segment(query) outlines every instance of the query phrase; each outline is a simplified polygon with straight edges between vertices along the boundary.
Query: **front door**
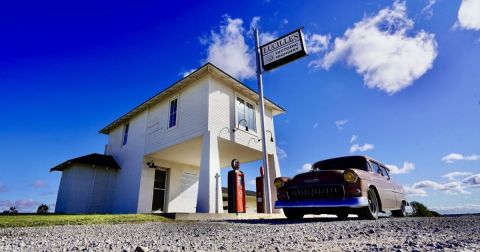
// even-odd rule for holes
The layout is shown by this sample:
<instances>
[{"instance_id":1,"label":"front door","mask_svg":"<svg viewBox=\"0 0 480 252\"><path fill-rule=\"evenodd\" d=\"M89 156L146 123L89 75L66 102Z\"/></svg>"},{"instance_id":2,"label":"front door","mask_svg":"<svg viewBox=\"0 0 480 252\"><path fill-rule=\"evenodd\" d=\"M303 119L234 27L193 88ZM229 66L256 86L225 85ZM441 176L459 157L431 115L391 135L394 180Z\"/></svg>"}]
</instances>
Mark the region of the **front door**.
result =
<instances>
[{"instance_id":1,"label":"front door","mask_svg":"<svg viewBox=\"0 0 480 252\"><path fill-rule=\"evenodd\" d=\"M165 203L167 187L167 171L165 170L156 169L155 172L154 184L153 193L152 207L152 211L159 211L164 212L165 208Z\"/></svg>"}]
</instances>

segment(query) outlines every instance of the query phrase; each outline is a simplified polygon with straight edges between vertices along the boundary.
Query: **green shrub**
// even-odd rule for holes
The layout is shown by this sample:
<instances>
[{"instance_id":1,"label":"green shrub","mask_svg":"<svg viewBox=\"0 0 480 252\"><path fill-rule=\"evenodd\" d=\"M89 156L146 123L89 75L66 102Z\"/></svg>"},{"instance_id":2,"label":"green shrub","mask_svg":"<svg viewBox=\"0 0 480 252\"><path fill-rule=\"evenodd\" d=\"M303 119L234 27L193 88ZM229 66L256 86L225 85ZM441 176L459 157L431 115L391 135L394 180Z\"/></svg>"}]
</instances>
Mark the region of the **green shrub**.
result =
<instances>
[{"instance_id":1,"label":"green shrub","mask_svg":"<svg viewBox=\"0 0 480 252\"><path fill-rule=\"evenodd\" d=\"M441 215L439 213L434 211L430 211L426 206L419 202L415 201L414 201L410 203L410 204L413 210L412 216L419 217L437 217Z\"/></svg>"}]
</instances>

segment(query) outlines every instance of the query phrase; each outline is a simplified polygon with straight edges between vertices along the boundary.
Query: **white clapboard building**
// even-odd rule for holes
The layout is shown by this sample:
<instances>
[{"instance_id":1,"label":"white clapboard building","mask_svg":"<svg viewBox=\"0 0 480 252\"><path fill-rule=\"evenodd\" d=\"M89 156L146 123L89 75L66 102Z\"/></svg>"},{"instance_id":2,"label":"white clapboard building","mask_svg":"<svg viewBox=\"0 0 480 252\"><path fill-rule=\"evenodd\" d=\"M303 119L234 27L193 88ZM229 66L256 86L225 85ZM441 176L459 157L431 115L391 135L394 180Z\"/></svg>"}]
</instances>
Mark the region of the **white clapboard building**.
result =
<instances>
[{"instance_id":1,"label":"white clapboard building","mask_svg":"<svg viewBox=\"0 0 480 252\"><path fill-rule=\"evenodd\" d=\"M93 154L68 160L50 170L61 171L62 175L55 209L56 213L145 213L156 212L223 213L222 190L219 174L221 168L229 169L231 160L235 158L244 163L262 159L262 150L260 117L257 93L242 83L208 62L192 73L133 109L99 131L108 136L108 143L104 154ZM286 112L281 107L267 99L265 103L265 121L270 181L281 174L276 151L273 116ZM276 199L274 186L271 182L272 200Z\"/></svg>"}]
</instances>

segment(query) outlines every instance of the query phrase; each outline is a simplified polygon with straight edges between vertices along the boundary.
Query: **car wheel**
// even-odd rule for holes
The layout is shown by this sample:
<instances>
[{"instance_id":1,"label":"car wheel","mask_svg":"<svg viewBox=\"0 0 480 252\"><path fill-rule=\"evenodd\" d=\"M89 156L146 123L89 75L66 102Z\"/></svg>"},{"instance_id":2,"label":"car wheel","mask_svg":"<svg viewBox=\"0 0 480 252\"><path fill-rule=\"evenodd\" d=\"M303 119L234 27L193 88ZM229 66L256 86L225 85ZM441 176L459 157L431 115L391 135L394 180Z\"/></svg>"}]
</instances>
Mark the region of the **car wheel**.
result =
<instances>
[{"instance_id":1,"label":"car wheel","mask_svg":"<svg viewBox=\"0 0 480 252\"><path fill-rule=\"evenodd\" d=\"M406 203L403 201L402 200L401 207L399 210L396 210L392 211L392 216L397 217L406 217Z\"/></svg>"},{"instance_id":2,"label":"car wheel","mask_svg":"<svg viewBox=\"0 0 480 252\"><path fill-rule=\"evenodd\" d=\"M338 219L342 220L346 220L348 217L349 213L343 212L339 213L336 214L336 215Z\"/></svg>"},{"instance_id":3,"label":"car wheel","mask_svg":"<svg viewBox=\"0 0 480 252\"><path fill-rule=\"evenodd\" d=\"M292 220L301 220L305 214L300 211L296 209L291 209L285 208L284 210L283 208L284 214L287 218L287 219Z\"/></svg>"},{"instance_id":4,"label":"car wheel","mask_svg":"<svg viewBox=\"0 0 480 252\"><path fill-rule=\"evenodd\" d=\"M378 219L379 208L379 204L377 196L375 192L372 188L369 188L367 193L368 205L367 207L362 208L360 214L359 212L359 217L363 219L373 220Z\"/></svg>"}]
</instances>

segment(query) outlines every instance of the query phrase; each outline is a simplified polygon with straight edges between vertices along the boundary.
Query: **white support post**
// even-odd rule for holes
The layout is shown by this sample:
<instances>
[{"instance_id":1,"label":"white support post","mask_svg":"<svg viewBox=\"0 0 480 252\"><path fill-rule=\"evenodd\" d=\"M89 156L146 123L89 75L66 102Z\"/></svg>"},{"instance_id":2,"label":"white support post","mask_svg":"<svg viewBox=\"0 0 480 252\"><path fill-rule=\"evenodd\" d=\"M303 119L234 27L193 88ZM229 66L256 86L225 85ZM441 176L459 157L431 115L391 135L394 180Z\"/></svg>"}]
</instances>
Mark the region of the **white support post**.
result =
<instances>
[{"instance_id":1,"label":"white support post","mask_svg":"<svg viewBox=\"0 0 480 252\"><path fill-rule=\"evenodd\" d=\"M263 163L265 169L264 183L265 203L265 209L267 214L271 214L272 212L271 192L270 183L269 168L268 163L268 159L265 124L264 104L263 87L262 72L260 54L259 47L259 41L258 30L254 28L255 42L256 61L257 69L257 76L259 99L261 128L262 138Z\"/></svg>"},{"instance_id":2,"label":"white support post","mask_svg":"<svg viewBox=\"0 0 480 252\"><path fill-rule=\"evenodd\" d=\"M217 187L217 183L221 183L220 178L215 176L220 173L220 164L219 157L218 140L215 134L212 134L209 130L204 134L203 138L200 169L196 212L203 213L214 213L218 210L218 213L223 213L223 201L217 200L218 199L222 199L221 188Z\"/></svg>"}]
</instances>

